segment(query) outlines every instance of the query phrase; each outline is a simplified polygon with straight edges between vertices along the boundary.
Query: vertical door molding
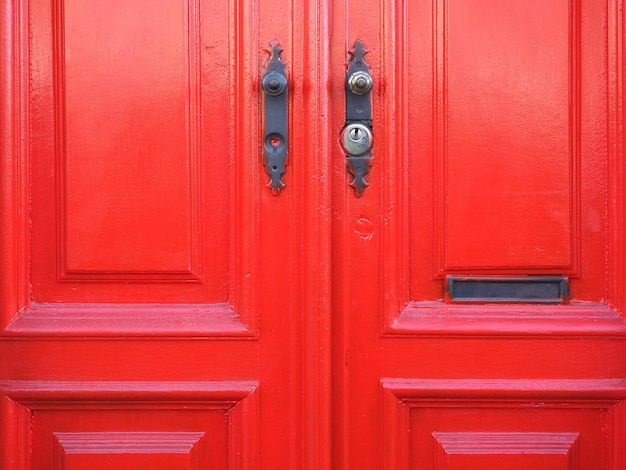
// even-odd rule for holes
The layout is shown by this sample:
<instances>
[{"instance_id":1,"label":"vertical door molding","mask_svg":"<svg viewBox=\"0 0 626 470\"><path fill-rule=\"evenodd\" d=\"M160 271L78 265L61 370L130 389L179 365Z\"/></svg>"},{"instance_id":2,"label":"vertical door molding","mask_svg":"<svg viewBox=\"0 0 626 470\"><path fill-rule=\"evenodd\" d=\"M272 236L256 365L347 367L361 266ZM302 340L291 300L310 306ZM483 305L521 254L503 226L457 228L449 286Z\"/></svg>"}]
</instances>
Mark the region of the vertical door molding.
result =
<instances>
[{"instance_id":1,"label":"vertical door molding","mask_svg":"<svg viewBox=\"0 0 626 470\"><path fill-rule=\"evenodd\" d=\"M381 312L388 314L399 311L404 307L409 296L409 262L410 256L409 239L405 234L410 219L409 198L413 189L422 183L419 179L412 179L409 173L409 162L413 158L412 149L409 112L411 107L416 108L423 106L422 102L409 103L407 97L410 89L414 86L410 74L421 67L420 58L411 56L408 47L408 14L409 2L405 0L387 2L380 2L380 17L381 43L380 66L377 76L380 82L379 102L374 109L375 113L374 126L382 136L376 140L377 146L374 152L377 164L375 170L380 172L380 181L382 213L380 222L381 230L381 253L380 257L384 295L381 299ZM385 328L384 315L381 319L381 329Z\"/></svg>"},{"instance_id":2,"label":"vertical door molding","mask_svg":"<svg viewBox=\"0 0 626 470\"><path fill-rule=\"evenodd\" d=\"M609 81L608 125L609 135L608 149L609 153L609 250L609 276L608 297L610 302L625 318L626 298L626 229L624 218L626 207L625 191L626 185L626 163L624 159L624 142L626 135L624 128L624 112L626 77L624 73L626 65L626 56L624 48L626 44L626 14L622 0L616 2L608 0L608 59Z\"/></svg>"},{"instance_id":3,"label":"vertical door molding","mask_svg":"<svg viewBox=\"0 0 626 470\"><path fill-rule=\"evenodd\" d=\"M27 265L29 257L28 230L28 175L27 142L29 137L28 126L28 36L26 26L28 22L23 2L16 0L6 1L1 20L0 41L0 88L2 108L0 115L2 124L0 138L0 173L5 181L0 187L0 211L4 228L0 234L0 257L2 261L0 265L0 326L2 330L29 304L30 294L28 283L29 276Z\"/></svg>"},{"instance_id":4,"label":"vertical door molding","mask_svg":"<svg viewBox=\"0 0 626 470\"><path fill-rule=\"evenodd\" d=\"M306 18L307 24L299 36L303 48L300 57L303 82L294 86L301 96L294 98L293 107L295 113L296 103L301 103L303 110L301 128L293 128L291 140L294 146L290 158L295 173L294 182L305 212L302 219L302 309L295 309L295 314L301 316L302 351L302 407L303 455L302 468L313 470L322 469L329 470L335 466L331 460L331 444L334 434L331 424L331 403L332 398L331 361L333 352L331 318L331 275L332 170L331 159L335 141L333 124L331 119L333 103L329 91L332 73L330 59L334 43L331 39L331 27L330 0L308 0L303 3L300 18Z\"/></svg>"}]
</instances>

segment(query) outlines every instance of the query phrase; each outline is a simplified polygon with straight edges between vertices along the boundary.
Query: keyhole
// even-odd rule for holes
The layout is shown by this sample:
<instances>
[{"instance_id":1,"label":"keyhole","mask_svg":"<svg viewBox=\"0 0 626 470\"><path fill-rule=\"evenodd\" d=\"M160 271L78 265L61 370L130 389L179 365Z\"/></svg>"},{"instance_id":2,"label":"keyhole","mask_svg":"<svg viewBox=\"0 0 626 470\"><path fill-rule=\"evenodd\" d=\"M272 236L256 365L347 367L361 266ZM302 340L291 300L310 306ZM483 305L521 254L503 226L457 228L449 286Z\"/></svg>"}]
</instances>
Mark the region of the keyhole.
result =
<instances>
[{"instance_id":1,"label":"keyhole","mask_svg":"<svg viewBox=\"0 0 626 470\"><path fill-rule=\"evenodd\" d=\"M362 137L362 132L360 129L356 128L351 130L349 135L351 139L352 140L356 142L360 141Z\"/></svg>"}]
</instances>

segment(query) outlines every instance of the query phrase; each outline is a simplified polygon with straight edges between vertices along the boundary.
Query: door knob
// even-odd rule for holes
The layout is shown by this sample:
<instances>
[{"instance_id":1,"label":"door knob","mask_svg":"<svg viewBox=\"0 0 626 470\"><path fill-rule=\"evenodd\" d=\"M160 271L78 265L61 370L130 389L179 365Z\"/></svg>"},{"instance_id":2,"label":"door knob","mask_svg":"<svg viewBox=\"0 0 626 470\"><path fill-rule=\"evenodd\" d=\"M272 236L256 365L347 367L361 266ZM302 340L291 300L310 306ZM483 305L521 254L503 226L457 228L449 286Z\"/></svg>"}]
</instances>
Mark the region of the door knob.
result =
<instances>
[{"instance_id":1,"label":"door knob","mask_svg":"<svg viewBox=\"0 0 626 470\"><path fill-rule=\"evenodd\" d=\"M351 53L351 58L348 64L346 75L345 93L346 97L346 120L342 130L340 140L345 154L347 171L352 175L353 180L350 184L354 188L356 196L362 196L368 183L365 178L370 169L371 157L371 149L373 144L371 104L371 91L374 85L374 81L369 71L369 67L364 58L366 51L361 41L357 40Z\"/></svg>"},{"instance_id":2,"label":"door knob","mask_svg":"<svg viewBox=\"0 0 626 470\"><path fill-rule=\"evenodd\" d=\"M264 126L263 149L265 160L265 168L270 177L268 185L274 195L278 195L285 185L281 178L285 171L288 149L288 83L285 71L285 66L280 57L282 50L278 41L271 41L269 51L271 56L266 64L264 73L261 79L261 88L264 93Z\"/></svg>"},{"instance_id":3,"label":"door knob","mask_svg":"<svg viewBox=\"0 0 626 470\"><path fill-rule=\"evenodd\" d=\"M348 79L348 86L350 91L354 94L359 95L363 95L367 93L372 89L373 85L373 80L370 74L362 71L358 71L351 75Z\"/></svg>"}]
</instances>

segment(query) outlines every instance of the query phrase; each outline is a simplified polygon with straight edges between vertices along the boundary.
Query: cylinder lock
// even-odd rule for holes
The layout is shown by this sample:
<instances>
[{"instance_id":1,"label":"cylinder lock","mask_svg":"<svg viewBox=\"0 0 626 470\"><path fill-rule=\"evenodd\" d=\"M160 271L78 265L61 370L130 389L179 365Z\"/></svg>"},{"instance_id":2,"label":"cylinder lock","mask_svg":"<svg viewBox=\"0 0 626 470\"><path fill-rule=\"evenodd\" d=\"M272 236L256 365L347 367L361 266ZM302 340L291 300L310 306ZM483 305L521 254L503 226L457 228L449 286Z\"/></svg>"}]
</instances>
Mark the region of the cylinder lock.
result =
<instances>
[{"instance_id":1,"label":"cylinder lock","mask_svg":"<svg viewBox=\"0 0 626 470\"><path fill-rule=\"evenodd\" d=\"M361 156L366 154L371 150L372 144L372 134L370 129L362 123L350 123L342 131L341 139L342 145L346 153L353 156Z\"/></svg>"}]
</instances>

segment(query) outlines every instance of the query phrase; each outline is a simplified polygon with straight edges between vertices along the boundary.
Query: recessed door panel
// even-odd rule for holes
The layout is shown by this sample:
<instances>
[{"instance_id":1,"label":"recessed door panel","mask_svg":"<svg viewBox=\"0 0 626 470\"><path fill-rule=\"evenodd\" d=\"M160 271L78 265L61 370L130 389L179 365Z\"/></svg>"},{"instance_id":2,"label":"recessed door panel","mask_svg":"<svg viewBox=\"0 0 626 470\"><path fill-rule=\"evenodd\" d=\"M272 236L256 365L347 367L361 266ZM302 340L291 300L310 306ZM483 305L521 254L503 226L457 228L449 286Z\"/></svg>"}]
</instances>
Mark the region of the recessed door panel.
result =
<instances>
[{"instance_id":1,"label":"recessed door panel","mask_svg":"<svg viewBox=\"0 0 626 470\"><path fill-rule=\"evenodd\" d=\"M437 13L445 29L434 31L437 44L435 66L438 73L436 80L437 164L442 183L437 196L443 203L444 213L437 216L443 218L443 270L499 268L535 270L555 267L570 272L574 263L573 243L577 236L577 216L579 156L579 49L578 2L565 0L526 2L487 2L478 0L438 2Z\"/></svg>"},{"instance_id":2,"label":"recessed door panel","mask_svg":"<svg viewBox=\"0 0 626 470\"><path fill-rule=\"evenodd\" d=\"M201 21L202 5L198 1L166 2L156 9L139 1L116 6L61 0L43 3L33 10L34 33L31 51L37 63L32 107L38 111L31 121L35 136L32 147L33 187L33 294L35 302L135 302L202 303L223 303L227 301L229 248L229 146L210 144L230 134L226 122L206 126L210 114L229 105L207 82L201 66L212 61L228 61L228 57L201 53L201 42L212 43L227 35L230 13L226 7L212 13L222 27L212 27ZM209 184L209 168L222 168L222 175ZM206 162L207 144L211 150L211 162Z\"/></svg>"},{"instance_id":3,"label":"recessed door panel","mask_svg":"<svg viewBox=\"0 0 626 470\"><path fill-rule=\"evenodd\" d=\"M148 3L136 2L113 5L58 0L56 7L55 41L58 46L54 53L56 128L60 227L64 254L65 276L75 273L164 272L185 273L197 268L197 202L201 145L200 75L197 50L200 37L197 2L166 1L156 10ZM88 24L85 17L94 18Z\"/></svg>"}]
</instances>

